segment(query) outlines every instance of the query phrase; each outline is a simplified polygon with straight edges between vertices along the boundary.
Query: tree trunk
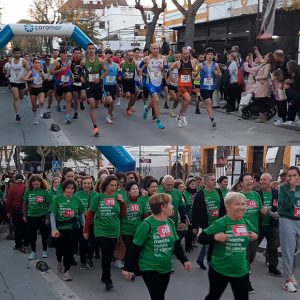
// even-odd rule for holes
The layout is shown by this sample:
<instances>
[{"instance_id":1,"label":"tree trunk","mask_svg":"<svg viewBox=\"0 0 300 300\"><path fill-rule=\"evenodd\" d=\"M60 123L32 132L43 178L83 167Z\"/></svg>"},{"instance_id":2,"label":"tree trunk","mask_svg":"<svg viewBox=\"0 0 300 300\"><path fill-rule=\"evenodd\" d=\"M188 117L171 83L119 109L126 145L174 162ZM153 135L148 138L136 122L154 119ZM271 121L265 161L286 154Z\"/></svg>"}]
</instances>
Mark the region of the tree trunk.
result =
<instances>
[{"instance_id":1,"label":"tree trunk","mask_svg":"<svg viewBox=\"0 0 300 300\"><path fill-rule=\"evenodd\" d=\"M195 22L196 12L191 11L187 11L185 18L185 46L189 46L192 48L194 48L194 40Z\"/></svg>"},{"instance_id":2,"label":"tree trunk","mask_svg":"<svg viewBox=\"0 0 300 300\"><path fill-rule=\"evenodd\" d=\"M18 146L16 146L13 157L16 168L17 169L19 173L21 173L21 169L20 154L20 147Z\"/></svg>"},{"instance_id":3,"label":"tree trunk","mask_svg":"<svg viewBox=\"0 0 300 300\"><path fill-rule=\"evenodd\" d=\"M271 174L273 178L274 181L277 181L279 174L283 164L283 160L284 156L285 146L279 146L279 148L276 156L275 161L276 162L267 164L267 172Z\"/></svg>"},{"instance_id":4,"label":"tree trunk","mask_svg":"<svg viewBox=\"0 0 300 300\"><path fill-rule=\"evenodd\" d=\"M151 44L155 30L156 22L153 22L147 25L146 38L145 48L149 48L150 49Z\"/></svg>"}]
</instances>

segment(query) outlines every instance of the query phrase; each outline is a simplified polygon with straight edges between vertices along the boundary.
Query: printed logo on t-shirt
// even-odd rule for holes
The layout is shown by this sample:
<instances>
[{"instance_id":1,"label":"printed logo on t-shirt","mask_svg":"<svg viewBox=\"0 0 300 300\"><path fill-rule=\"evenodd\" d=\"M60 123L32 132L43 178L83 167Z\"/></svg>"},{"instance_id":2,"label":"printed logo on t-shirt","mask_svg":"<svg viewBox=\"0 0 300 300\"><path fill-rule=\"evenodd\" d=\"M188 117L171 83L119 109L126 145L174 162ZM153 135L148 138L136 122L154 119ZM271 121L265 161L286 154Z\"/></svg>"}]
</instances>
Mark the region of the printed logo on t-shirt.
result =
<instances>
[{"instance_id":1,"label":"printed logo on t-shirt","mask_svg":"<svg viewBox=\"0 0 300 300\"><path fill-rule=\"evenodd\" d=\"M105 205L108 206L115 206L115 199L113 198L105 198L104 201Z\"/></svg>"},{"instance_id":2,"label":"printed logo on t-shirt","mask_svg":"<svg viewBox=\"0 0 300 300\"><path fill-rule=\"evenodd\" d=\"M139 211L139 204L130 204L130 210L131 212L135 212Z\"/></svg>"},{"instance_id":3,"label":"printed logo on t-shirt","mask_svg":"<svg viewBox=\"0 0 300 300\"><path fill-rule=\"evenodd\" d=\"M300 217L300 207L296 207L295 209L294 207L294 216L296 217Z\"/></svg>"},{"instance_id":4,"label":"printed logo on t-shirt","mask_svg":"<svg viewBox=\"0 0 300 300\"><path fill-rule=\"evenodd\" d=\"M256 201L254 200L247 200L246 203L247 207L251 209L257 208L258 207Z\"/></svg>"},{"instance_id":5,"label":"printed logo on t-shirt","mask_svg":"<svg viewBox=\"0 0 300 300\"><path fill-rule=\"evenodd\" d=\"M245 224L239 224L237 225L232 225L231 228L232 226L233 235L236 236L247 236L248 234Z\"/></svg>"},{"instance_id":6,"label":"printed logo on t-shirt","mask_svg":"<svg viewBox=\"0 0 300 300\"><path fill-rule=\"evenodd\" d=\"M166 238L171 236L171 231L169 225L162 225L158 227L158 231L160 238Z\"/></svg>"},{"instance_id":7,"label":"printed logo on t-shirt","mask_svg":"<svg viewBox=\"0 0 300 300\"><path fill-rule=\"evenodd\" d=\"M42 196L36 196L36 203L40 203L44 202L44 197Z\"/></svg>"},{"instance_id":8,"label":"printed logo on t-shirt","mask_svg":"<svg viewBox=\"0 0 300 300\"><path fill-rule=\"evenodd\" d=\"M64 212L64 217L71 218L73 218L75 215L75 211L71 209L66 209Z\"/></svg>"},{"instance_id":9,"label":"printed logo on t-shirt","mask_svg":"<svg viewBox=\"0 0 300 300\"><path fill-rule=\"evenodd\" d=\"M219 213L219 210L217 209L212 209L214 210L210 210L210 212L211 216L216 217L218 217Z\"/></svg>"}]
</instances>

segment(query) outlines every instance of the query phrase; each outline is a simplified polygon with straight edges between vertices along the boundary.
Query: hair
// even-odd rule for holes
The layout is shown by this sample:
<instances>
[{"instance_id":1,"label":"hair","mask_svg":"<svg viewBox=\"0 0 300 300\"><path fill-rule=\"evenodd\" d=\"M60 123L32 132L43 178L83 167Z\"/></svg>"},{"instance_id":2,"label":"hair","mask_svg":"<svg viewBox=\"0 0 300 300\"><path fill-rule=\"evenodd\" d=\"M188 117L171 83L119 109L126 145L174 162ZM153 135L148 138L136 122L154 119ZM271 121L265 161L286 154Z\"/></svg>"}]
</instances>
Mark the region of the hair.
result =
<instances>
[{"instance_id":1,"label":"hair","mask_svg":"<svg viewBox=\"0 0 300 300\"><path fill-rule=\"evenodd\" d=\"M246 198L242 193L236 192L230 192L225 196L224 201L225 206L227 206L233 202L235 200L242 198L245 200L246 200Z\"/></svg>"},{"instance_id":2,"label":"hair","mask_svg":"<svg viewBox=\"0 0 300 300\"><path fill-rule=\"evenodd\" d=\"M71 168L67 167L65 167L62 172L61 184L62 183L65 181L65 177L67 173L72 172L73 172L75 171Z\"/></svg>"},{"instance_id":3,"label":"hair","mask_svg":"<svg viewBox=\"0 0 300 300\"><path fill-rule=\"evenodd\" d=\"M31 176L28 183L28 189L31 190L33 189L33 182L37 181L40 182L41 186L41 190L42 189L46 190L48 187L47 183L46 182L40 175L35 174Z\"/></svg>"},{"instance_id":4,"label":"hair","mask_svg":"<svg viewBox=\"0 0 300 300\"><path fill-rule=\"evenodd\" d=\"M98 179L95 185L94 190L98 193L102 192L101 191L101 186L102 182L99 178L99 181Z\"/></svg>"},{"instance_id":5,"label":"hair","mask_svg":"<svg viewBox=\"0 0 300 300\"><path fill-rule=\"evenodd\" d=\"M298 167L294 166L290 166L287 170L287 173L292 170L295 170L297 173L299 177L300 175L300 171Z\"/></svg>"},{"instance_id":6,"label":"hair","mask_svg":"<svg viewBox=\"0 0 300 300\"><path fill-rule=\"evenodd\" d=\"M74 189L74 193L78 190L78 186L76 182L73 180L65 180L62 184L62 191L64 192L68 185L73 185Z\"/></svg>"},{"instance_id":7,"label":"hair","mask_svg":"<svg viewBox=\"0 0 300 300\"><path fill-rule=\"evenodd\" d=\"M275 67L275 62L274 55L273 53L269 53L266 55L268 58L268 64L270 64L271 70L271 72L273 72Z\"/></svg>"},{"instance_id":8,"label":"hair","mask_svg":"<svg viewBox=\"0 0 300 300\"><path fill-rule=\"evenodd\" d=\"M207 173L209 174L205 174L203 177L203 181L205 182L209 177L214 176L216 175L213 173Z\"/></svg>"},{"instance_id":9,"label":"hair","mask_svg":"<svg viewBox=\"0 0 300 300\"><path fill-rule=\"evenodd\" d=\"M131 192L130 191L132 187L132 186L137 185L139 189L138 183L135 181L131 181L127 183L125 187L125 189L127 192Z\"/></svg>"},{"instance_id":10,"label":"hair","mask_svg":"<svg viewBox=\"0 0 300 300\"><path fill-rule=\"evenodd\" d=\"M53 188L54 182L55 180L60 179L61 181L61 178L59 176L55 176L55 178L54 176L51 182L51 191Z\"/></svg>"},{"instance_id":11,"label":"hair","mask_svg":"<svg viewBox=\"0 0 300 300\"><path fill-rule=\"evenodd\" d=\"M133 172L127 172L126 175L127 177L129 174L133 174L134 178L134 181L139 182L139 178L137 174L138 173L131 171Z\"/></svg>"},{"instance_id":12,"label":"hair","mask_svg":"<svg viewBox=\"0 0 300 300\"><path fill-rule=\"evenodd\" d=\"M109 54L113 55L113 53L111 49L105 49L104 53L106 54L104 55Z\"/></svg>"},{"instance_id":13,"label":"hair","mask_svg":"<svg viewBox=\"0 0 300 300\"><path fill-rule=\"evenodd\" d=\"M244 173L242 174L241 174L238 180L238 184L239 183L243 182L245 176L251 176L253 179L253 175L250 173Z\"/></svg>"},{"instance_id":14,"label":"hair","mask_svg":"<svg viewBox=\"0 0 300 300\"><path fill-rule=\"evenodd\" d=\"M137 47L133 49L133 52L139 51L140 52L141 51L140 48Z\"/></svg>"},{"instance_id":15,"label":"hair","mask_svg":"<svg viewBox=\"0 0 300 300\"><path fill-rule=\"evenodd\" d=\"M153 214L154 215L159 215L161 212L161 208L165 206L170 203L171 203L172 199L170 195L163 193L157 193L159 194L152 195L149 199L149 203L151 211Z\"/></svg>"},{"instance_id":16,"label":"hair","mask_svg":"<svg viewBox=\"0 0 300 300\"><path fill-rule=\"evenodd\" d=\"M14 47L13 50L13 52L21 52L21 49L18 47Z\"/></svg>"},{"instance_id":17,"label":"hair","mask_svg":"<svg viewBox=\"0 0 300 300\"><path fill-rule=\"evenodd\" d=\"M147 191L148 187L149 189L152 183L156 183L158 186L158 182L157 179L153 178L151 178L146 181L145 182L144 187Z\"/></svg>"},{"instance_id":18,"label":"hair","mask_svg":"<svg viewBox=\"0 0 300 300\"><path fill-rule=\"evenodd\" d=\"M166 180L167 181L169 179L175 180L174 179L174 177L170 175L165 175L163 178L161 183L164 184Z\"/></svg>"},{"instance_id":19,"label":"hair","mask_svg":"<svg viewBox=\"0 0 300 300\"><path fill-rule=\"evenodd\" d=\"M76 51L80 51L81 53L81 48L77 47L75 47L72 52L73 53Z\"/></svg>"},{"instance_id":20,"label":"hair","mask_svg":"<svg viewBox=\"0 0 300 300\"><path fill-rule=\"evenodd\" d=\"M63 47L62 46L59 50L59 54L63 53L67 53L66 49Z\"/></svg>"},{"instance_id":21,"label":"hair","mask_svg":"<svg viewBox=\"0 0 300 300\"><path fill-rule=\"evenodd\" d=\"M190 178L186 179L186 185L188 188L188 184L189 185L193 182L197 183L197 181L195 177L188 177Z\"/></svg>"},{"instance_id":22,"label":"hair","mask_svg":"<svg viewBox=\"0 0 300 300\"><path fill-rule=\"evenodd\" d=\"M295 60L291 60L287 62L287 70L289 75L293 75L296 71L298 65L296 61Z\"/></svg>"},{"instance_id":23,"label":"hair","mask_svg":"<svg viewBox=\"0 0 300 300\"><path fill-rule=\"evenodd\" d=\"M226 176L220 176L217 181L218 184L222 183L223 179L224 180L229 178Z\"/></svg>"},{"instance_id":24,"label":"hair","mask_svg":"<svg viewBox=\"0 0 300 300\"><path fill-rule=\"evenodd\" d=\"M182 53L185 51L189 51L190 54L190 49L187 47L182 47L181 52Z\"/></svg>"},{"instance_id":25,"label":"hair","mask_svg":"<svg viewBox=\"0 0 300 300\"><path fill-rule=\"evenodd\" d=\"M106 190L108 185L109 185L111 181L117 181L118 183L118 180L116 176L114 175L108 175L102 183L101 182L100 191L103 193L105 193Z\"/></svg>"},{"instance_id":26,"label":"hair","mask_svg":"<svg viewBox=\"0 0 300 300\"><path fill-rule=\"evenodd\" d=\"M149 52L150 50L150 48L147 48L147 47L143 49L143 54L145 52Z\"/></svg>"},{"instance_id":27,"label":"hair","mask_svg":"<svg viewBox=\"0 0 300 300\"><path fill-rule=\"evenodd\" d=\"M182 183L184 186L184 182L180 179L176 179L174 182L174 188L177 189L178 189L178 188Z\"/></svg>"},{"instance_id":28,"label":"hair","mask_svg":"<svg viewBox=\"0 0 300 300\"><path fill-rule=\"evenodd\" d=\"M255 179L258 183L260 180L260 175L257 173L253 173L252 175L253 179Z\"/></svg>"},{"instance_id":29,"label":"hair","mask_svg":"<svg viewBox=\"0 0 300 300\"><path fill-rule=\"evenodd\" d=\"M40 58L34 58L32 62L33 62L34 65L35 61L40 61Z\"/></svg>"},{"instance_id":30,"label":"hair","mask_svg":"<svg viewBox=\"0 0 300 300\"><path fill-rule=\"evenodd\" d=\"M205 54L213 53L211 54L215 55L215 49L211 47L209 47L205 49Z\"/></svg>"},{"instance_id":31,"label":"hair","mask_svg":"<svg viewBox=\"0 0 300 300\"><path fill-rule=\"evenodd\" d=\"M95 48L95 44L91 42L87 44L87 49L88 47L89 46L94 46Z\"/></svg>"},{"instance_id":32,"label":"hair","mask_svg":"<svg viewBox=\"0 0 300 300\"><path fill-rule=\"evenodd\" d=\"M284 82L285 76L282 70L281 69L278 69L274 70L272 74L274 78L275 79L280 82Z\"/></svg>"},{"instance_id":33,"label":"hair","mask_svg":"<svg viewBox=\"0 0 300 300\"><path fill-rule=\"evenodd\" d=\"M127 177L125 173L115 173L115 175L119 182L121 179L124 179L124 185L128 184L127 183Z\"/></svg>"}]
</instances>

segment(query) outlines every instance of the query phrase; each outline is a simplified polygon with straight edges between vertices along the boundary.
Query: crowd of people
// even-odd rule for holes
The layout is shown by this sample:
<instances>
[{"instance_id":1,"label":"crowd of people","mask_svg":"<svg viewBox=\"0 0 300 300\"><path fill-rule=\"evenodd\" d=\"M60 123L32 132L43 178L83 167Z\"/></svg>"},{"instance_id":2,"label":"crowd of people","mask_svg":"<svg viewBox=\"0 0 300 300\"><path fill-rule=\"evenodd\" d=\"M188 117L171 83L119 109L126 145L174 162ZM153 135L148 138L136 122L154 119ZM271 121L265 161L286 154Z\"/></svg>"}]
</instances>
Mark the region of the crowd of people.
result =
<instances>
[{"instance_id":1,"label":"crowd of people","mask_svg":"<svg viewBox=\"0 0 300 300\"><path fill-rule=\"evenodd\" d=\"M231 113L251 105L254 111L254 115L258 115L257 122L265 122L278 111L278 118L273 122L278 125L284 123L295 124L300 107L299 95L300 87L300 69L296 61L287 59L282 49L262 56L257 47L244 59L239 52L239 46L234 46L225 53L218 53L211 47L207 48L204 53L198 53L189 47L184 47L179 51L169 51L169 55L161 55L159 44L152 44L150 49L141 50L137 48L125 52L108 50L97 50L94 44L89 44L85 53L79 48L74 48L70 54L65 48L54 50L51 55L22 54L21 48L14 47L12 57L1 60L1 85L9 82L12 95L16 121L21 122L20 101L30 95L34 124L39 125L39 117L49 118L53 104L56 103L56 110L65 112L65 123L69 124L78 117L79 109L84 110L87 101L94 135L98 136L100 131L95 109L102 103L107 110L106 123L111 125L115 116L114 105L120 105L122 99L127 99L128 103L125 114L131 117L136 111L135 104L138 99L143 99L144 105L143 120L147 119L149 110L152 109L152 119L156 121L157 128L164 129L165 127L160 117L160 98L164 97L164 109L169 109L170 117L176 118L177 127L181 128L187 126L187 111L191 100L195 102L195 113L200 114L200 102L203 101L212 127L217 128L213 109L220 107L220 99L224 100L226 112ZM275 113L268 115L268 107L274 107ZM245 111L242 115L250 117Z\"/></svg>"},{"instance_id":2,"label":"crowd of people","mask_svg":"<svg viewBox=\"0 0 300 300\"><path fill-rule=\"evenodd\" d=\"M56 248L57 269L62 275L63 280L72 281L71 266L76 265L75 254L80 254L80 270L94 270L93 260L101 255L102 269L101 279L107 291L113 288L111 269L112 264L122 270L123 276L130 280L141 275L149 291L150 297L155 300L163 299L173 270L172 262L174 253L186 270L190 272L192 265L188 259L189 253L197 250L198 242L202 244L196 263L205 271L208 267L209 292L205 299L210 300L220 298L229 282L236 300L249 299L249 293L255 293L249 278L255 276L255 272L251 272L251 264L254 260L259 244L266 238L265 263L270 275L286 278L282 287L289 292L296 292L297 281L295 277L296 263L300 248L300 170L292 165L285 173L280 174L280 181L275 181L269 173L260 174L243 173L229 190L227 176L222 176L217 180L213 173L202 176L189 176L185 181L166 175L158 180L150 175L143 177L134 172L122 173L112 173L105 169L100 169L97 180L83 172L75 172L70 168L64 168L61 173L18 174L18 171L3 175L0 195L2 206L12 225L9 236L15 240L14 249L29 254L28 259L34 260L41 256L45 260L48 256L47 247ZM278 268L279 258L278 249L281 245L283 275ZM38 230L42 241L42 249L37 249Z\"/></svg>"}]
</instances>

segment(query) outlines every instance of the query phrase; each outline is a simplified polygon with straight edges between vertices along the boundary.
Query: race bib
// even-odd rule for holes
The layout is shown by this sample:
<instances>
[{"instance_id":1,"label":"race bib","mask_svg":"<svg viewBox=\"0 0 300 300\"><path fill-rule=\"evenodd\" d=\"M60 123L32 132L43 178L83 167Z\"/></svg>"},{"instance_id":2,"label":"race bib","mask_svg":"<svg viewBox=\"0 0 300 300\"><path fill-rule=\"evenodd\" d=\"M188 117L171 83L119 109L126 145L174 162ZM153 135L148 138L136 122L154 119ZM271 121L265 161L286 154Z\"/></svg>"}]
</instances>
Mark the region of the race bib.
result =
<instances>
[{"instance_id":1,"label":"race bib","mask_svg":"<svg viewBox=\"0 0 300 300\"><path fill-rule=\"evenodd\" d=\"M66 209L64 212L64 217L71 218L75 217L75 211L70 209Z\"/></svg>"},{"instance_id":2,"label":"race bib","mask_svg":"<svg viewBox=\"0 0 300 300\"><path fill-rule=\"evenodd\" d=\"M89 79L88 77L89 81L89 82L93 82L98 79L99 79L99 74L89 74Z\"/></svg>"},{"instance_id":3,"label":"race bib","mask_svg":"<svg viewBox=\"0 0 300 300\"><path fill-rule=\"evenodd\" d=\"M47 74L47 80L53 80L53 75L49 74Z\"/></svg>"},{"instance_id":4,"label":"race bib","mask_svg":"<svg viewBox=\"0 0 300 300\"><path fill-rule=\"evenodd\" d=\"M34 77L33 83L34 85L38 85L42 84L43 81L41 77Z\"/></svg>"},{"instance_id":5,"label":"race bib","mask_svg":"<svg viewBox=\"0 0 300 300\"><path fill-rule=\"evenodd\" d=\"M105 205L108 206L115 206L115 199L113 198L105 198L104 201Z\"/></svg>"},{"instance_id":6,"label":"race bib","mask_svg":"<svg viewBox=\"0 0 300 300\"><path fill-rule=\"evenodd\" d=\"M44 202L44 197L42 196L36 196L35 202L37 203L41 203Z\"/></svg>"},{"instance_id":7,"label":"race bib","mask_svg":"<svg viewBox=\"0 0 300 300\"><path fill-rule=\"evenodd\" d=\"M214 83L213 82L213 78L204 78L204 85L208 86L212 86Z\"/></svg>"},{"instance_id":8,"label":"race bib","mask_svg":"<svg viewBox=\"0 0 300 300\"><path fill-rule=\"evenodd\" d=\"M296 207L295 209L294 207L294 216L296 217L300 217L300 207Z\"/></svg>"},{"instance_id":9,"label":"race bib","mask_svg":"<svg viewBox=\"0 0 300 300\"><path fill-rule=\"evenodd\" d=\"M70 76L64 75L62 75L61 80L61 82L66 83L68 83L70 78Z\"/></svg>"},{"instance_id":10,"label":"race bib","mask_svg":"<svg viewBox=\"0 0 300 300\"><path fill-rule=\"evenodd\" d=\"M219 215L219 210L217 209L212 210L210 212L211 216L216 217L220 216Z\"/></svg>"},{"instance_id":11,"label":"race bib","mask_svg":"<svg viewBox=\"0 0 300 300\"><path fill-rule=\"evenodd\" d=\"M184 83L190 83L191 81L191 76L189 75L181 75L181 82Z\"/></svg>"},{"instance_id":12,"label":"race bib","mask_svg":"<svg viewBox=\"0 0 300 300\"><path fill-rule=\"evenodd\" d=\"M166 238L171 236L171 231L169 225L162 225L158 227L158 231L160 238Z\"/></svg>"},{"instance_id":13,"label":"race bib","mask_svg":"<svg viewBox=\"0 0 300 300\"><path fill-rule=\"evenodd\" d=\"M231 228L232 226L233 235L236 236L247 236L248 234L247 229L245 225L246 224L240 224L238 225L232 225Z\"/></svg>"},{"instance_id":14,"label":"race bib","mask_svg":"<svg viewBox=\"0 0 300 300\"><path fill-rule=\"evenodd\" d=\"M247 207L251 209L257 208L258 207L256 201L254 200L247 200L246 203Z\"/></svg>"},{"instance_id":15,"label":"race bib","mask_svg":"<svg viewBox=\"0 0 300 300\"><path fill-rule=\"evenodd\" d=\"M153 81L154 80L161 77L161 72L152 72L150 73L150 77Z\"/></svg>"},{"instance_id":16,"label":"race bib","mask_svg":"<svg viewBox=\"0 0 300 300\"><path fill-rule=\"evenodd\" d=\"M124 78L129 79L133 79L134 75L134 73L130 72L125 72L124 74Z\"/></svg>"},{"instance_id":17,"label":"race bib","mask_svg":"<svg viewBox=\"0 0 300 300\"><path fill-rule=\"evenodd\" d=\"M105 77L106 79L106 83L111 84L116 82L116 77L114 76L107 76Z\"/></svg>"},{"instance_id":18,"label":"race bib","mask_svg":"<svg viewBox=\"0 0 300 300\"><path fill-rule=\"evenodd\" d=\"M133 212L138 212L139 210L139 204L130 204L130 211Z\"/></svg>"},{"instance_id":19,"label":"race bib","mask_svg":"<svg viewBox=\"0 0 300 300\"><path fill-rule=\"evenodd\" d=\"M73 85L76 86L82 86L82 83L80 82L73 82Z\"/></svg>"}]
</instances>

